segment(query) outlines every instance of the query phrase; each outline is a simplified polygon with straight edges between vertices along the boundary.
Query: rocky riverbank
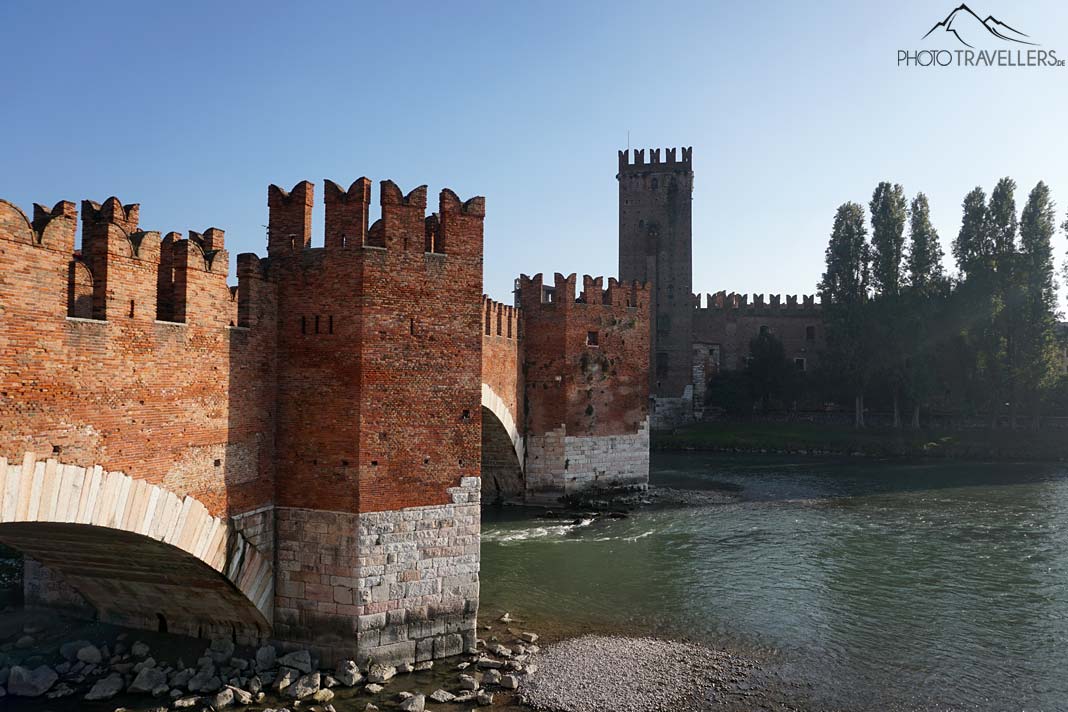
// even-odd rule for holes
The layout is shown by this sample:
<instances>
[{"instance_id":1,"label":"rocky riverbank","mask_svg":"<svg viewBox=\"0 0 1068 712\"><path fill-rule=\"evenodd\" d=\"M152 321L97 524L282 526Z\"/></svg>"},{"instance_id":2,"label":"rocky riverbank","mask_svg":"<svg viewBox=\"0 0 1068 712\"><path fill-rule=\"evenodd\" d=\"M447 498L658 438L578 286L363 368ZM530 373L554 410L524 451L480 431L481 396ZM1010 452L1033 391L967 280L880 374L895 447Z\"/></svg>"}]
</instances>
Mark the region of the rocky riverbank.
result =
<instances>
[{"instance_id":1,"label":"rocky riverbank","mask_svg":"<svg viewBox=\"0 0 1068 712\"><path fill-rule=\"evenodd\" d=\"M299 709L320 712L393 710L420 712L447 704L443 709L507 706L535 671L528 658L539 651L538 634L512 627L509 615L499 622L481 626L477 649L455 658L394 666L347 660L325 669L306 649L284 653L269 645L240 650L228 639L213 639L191 663L177 653L197 641L178 637L140 636L137 631L122 631L103 639L72 639L55 645L55 631L37 621L13 631L8 626L8 639L0 645L0 709L97 710L189 710L196 712L234 708L280 712Z\"/></svg>"},{"instance_id":2,"label":"rocky riverbank","mask_svg":"<svg viewBox=\"0 0 1068 712\"><path fill-rule=\"evenodd\" d=\"M718 487L703 490L683 489L650 485L641 487L594 488L560 498L565 509L549 510L545 516L556 518L580 515L619 517L643 508L657 506L672 507L704 506L734 502L741 499L741 487L719 482Z\"/></svg>"},{"instance_id":3,"label":"rocky riverbank","mask_svg":"<svg viewBox=\"0 0 1068 712\"><path fill-rule=\"evenodd\" d=\"M708 710L736 712L758 708L796 711L797 687L767 675L762 663L745 656L692 644L637 636L591 635L556 640L544 647L538 634L507 613L479 627L478 649L454 658L393 667L349 660L325 669L308 651L282 652L269 645L245 650L222 638L207 644L195 639L116 629L108 634L59 642L55 635L77 623L51 617L52 626L37 619L15 630L7 625L0 649L0 710L126 712L253 710L264 712L434 712L468 712L479 707L504 712L531 710L558 712L693 712Z\"/></svg>"}]
</instances>

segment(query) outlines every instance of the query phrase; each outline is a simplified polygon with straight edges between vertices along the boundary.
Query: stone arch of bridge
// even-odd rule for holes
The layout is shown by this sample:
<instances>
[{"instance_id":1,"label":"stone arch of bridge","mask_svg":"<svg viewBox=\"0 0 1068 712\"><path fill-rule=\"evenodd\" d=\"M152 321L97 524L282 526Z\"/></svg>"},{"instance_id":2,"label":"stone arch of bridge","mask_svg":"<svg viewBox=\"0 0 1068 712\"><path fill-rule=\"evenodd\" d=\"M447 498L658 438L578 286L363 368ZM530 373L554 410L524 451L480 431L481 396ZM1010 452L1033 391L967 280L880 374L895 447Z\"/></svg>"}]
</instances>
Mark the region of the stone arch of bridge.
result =
<instances>
[{"instance_id":1,"label":"stone arch of bridge","mask_svg":"<svg viewBox=\"0 0 1068 712\"><path fill-rule=\"evenodd\" d=\"M212 516L203 504L189 496L182 498L156 485L115 472L63 464L52 459L42 462L27 454L21 464L10 464L0 457L0 540L61 577L54 585L72 588L78 605L88 604L102 620L141 628L166 625L168 632L210 636L226 633L247 642L270 635L274 592L273 562L248 541L227 519Z\"/></svg>"},{"instance_id":2,"label":"stone arch of bridge","mask_svg":"<svg viewBox=\"0 0 1068 712\"><path fill-rule=\"evenodd\" d=\"M519 496L523 492L524 446L523 438L516 424L516 419L502 398L488 384L482 383L482 494L484 502L494 502Z\"/></svg>"}]
</instances>

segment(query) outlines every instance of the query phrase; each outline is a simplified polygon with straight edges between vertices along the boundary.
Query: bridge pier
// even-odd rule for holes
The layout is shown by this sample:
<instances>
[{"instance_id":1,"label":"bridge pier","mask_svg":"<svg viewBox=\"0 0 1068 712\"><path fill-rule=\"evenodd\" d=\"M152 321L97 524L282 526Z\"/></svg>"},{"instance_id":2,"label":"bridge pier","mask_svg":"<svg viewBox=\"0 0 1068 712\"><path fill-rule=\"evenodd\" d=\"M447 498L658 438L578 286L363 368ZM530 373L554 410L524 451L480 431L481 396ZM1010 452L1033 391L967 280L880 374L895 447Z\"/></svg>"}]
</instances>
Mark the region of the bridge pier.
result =
<instances>
[{"instance_id":1,"label":"bridge pier","mask_svg":"<svg viewBox=\"0 0 1068 712\"><path fill-rule=\"evenodd\" d=\"M445 657L474 649L478 594L480 504L480 478L466 476L458 487L449 488L451 503L355 514L283 507L277 508L278 544L278 574L274 636L287 645L312 649L324 660L351 658L363 662L369 657L388 664Z\"/></svg>"}]
</instances>

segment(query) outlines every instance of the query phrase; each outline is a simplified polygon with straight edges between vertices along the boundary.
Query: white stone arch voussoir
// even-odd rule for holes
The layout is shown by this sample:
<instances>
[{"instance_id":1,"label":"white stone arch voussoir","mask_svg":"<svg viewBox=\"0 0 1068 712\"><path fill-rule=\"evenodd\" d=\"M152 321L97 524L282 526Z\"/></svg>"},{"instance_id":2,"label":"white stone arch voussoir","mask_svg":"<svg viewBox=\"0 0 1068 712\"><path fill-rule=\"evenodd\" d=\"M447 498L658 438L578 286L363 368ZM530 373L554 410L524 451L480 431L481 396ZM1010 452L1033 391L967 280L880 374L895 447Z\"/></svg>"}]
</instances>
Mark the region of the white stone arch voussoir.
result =
<instances>
[{"instance_id":1,"label":"white stone arch voussoir","mask_svg":"<svg viewBox=\"0 0 1068 712\"><path fill-rule=\"evenodd\" d=\"M163 488L118 472L106 472L99 466L87 468L62 464L53 459L41 462L30 452L20 465L8 465L6 458L0 457L0 524L34 522L83 525L115 529L145 536L185 551L225 577L253 604L263 619L261 623L269 629L272 618L274 585L273 564L224 519L212 516L201 502L189 496L181 498Z\"/></svg>"},{"instance_id":2,"label":"white stone arch voussoir","mask_svg":"<svg viewBox=\"0 0 1068 712\"><path fill-rule=\"evenodd\" d=\"M522 435L518 431L514 417L498 394L486 383L481 383L482 405L492 412L498 419L504 427L513 445L521 471L525 471L524 444Z\"/></svg>"}]
</instances>

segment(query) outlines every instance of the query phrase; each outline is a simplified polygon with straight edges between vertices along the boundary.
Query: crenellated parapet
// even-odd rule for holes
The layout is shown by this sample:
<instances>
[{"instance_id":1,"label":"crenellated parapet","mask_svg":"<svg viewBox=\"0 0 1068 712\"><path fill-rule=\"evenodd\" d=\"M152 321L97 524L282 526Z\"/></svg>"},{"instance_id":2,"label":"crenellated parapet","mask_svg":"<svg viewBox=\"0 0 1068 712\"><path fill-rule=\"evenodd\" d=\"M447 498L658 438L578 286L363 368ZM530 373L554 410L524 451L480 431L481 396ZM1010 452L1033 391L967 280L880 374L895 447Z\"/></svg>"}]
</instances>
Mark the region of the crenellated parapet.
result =
<instances>
[{"instance_id":1,"label":"crenellated parapet","mask_svg":"<svg viewBox=\"0 0 1068 712\"><path fill-rule=\"evenodd\" d=\"M814 295L790 295L772 294L766 295L754 292L750 301L750 295L723 291L706 295L705 306L701 307L701 295L694 295L694 308L700 312L719 311L744 311L748 313L775 314L807 314L820 311L821 306Z\"/></svg>"},{"instance_id":2,"label":"crenellated parapet","mask_svg":"<svg viewBox=\"0 0 1068 712\"><path fill-rule=\"evenodd\" d=\"M634 172L655 171L687 171L692 170L692 147L683 147L679 150L673 147L664 149L663 155L660 148L640 149L633 149L633 159L631 149L619 150L619 174Z\"/></svg>"},{"instance_id":3,"label":"crenellated parapet","mask_svg":"<svg viewBox=\"0 0 1068 712\"><path fill-rule=\"evenodd\" d=\"M520 309L512 305L505 304L491 299L486 295L482 296L482 320L485 336L494 336L501 337L511 340L516 340L520 338Z\"/></svg>"},{"instance_id":4,"label":"crenellated parapet","mask_svg":"<svg viewBox=\"0 0 1068 712\"><path fill-rule=\"evenodd\" d=\"M485 215L485 198L477 197L464 201L447 188L440 192L437 212L427 216L427 185L418 186L406 194L391 180L381 181L379 191L380 218L368 226L369 207L371 202L371 180L362 176L344 190L339 183L325 180L325 236L323 247L329 251L346 249L373 248L428 254L470 254L481 249L481 222ZM272 257L312 248L312 211L314 200L314 184L303 180L288 192L273 184L268 189L269 224L268 255ZM479 233L476 240L473 230Z\"/></svg>"},{"instance_id":5,"label":"crenellated parapet","mask_svg":"<svg viewBox=\"0 0 1068 712\"><path fill-rule=\"evenodd\" d=\"M66 252L73 252L77 227L77 207L73 202L61 200L50 209L39 204L34 204L32 226L38 243L51 249Z\"/></svg>"},{"instance_id":6,"label":"crenellated parapet","mask_svg":"<svg viewBox=\"0 0 1068 712\"><path fill-rule=\"evenodd\" d=\"M159 232L142 229L139 223L139 204L125 204L113 196L102 203L86 200L81 203L81 250L74 250L79 217L75 202L61 201L50 208L35 203L32 222L16 206L0 200L0 239L34 247L38 251L19 251L18 257L26 266L36 264L51 275L60 269L66 276L64 285L37 280L31 290L57 290L58 298L66 303L66 316L104 321L120 320L198 322L208 325L231 325L230 293L226 284L229 256L224 246L224 231L214 227L201 232L190 231L187 240L172 232L161 238Z\"/></svg>"},{"instance_id":7,"label":"crenellated parapet","mask_svg":"<svg viewBox=\"0 0 1068 712\"><path fill-rule=\"evenodd\" d=\"M663 160L661 160L660 148L648 148L648 158L646 162L646 148L633 148L633 159L631 159L631 148L619 152L619 173L651 171L672 171L676 170L689 171L693 169L693 146L686 146L679 149L673 148L663 148Z\"/></svg>"},{"instance_id":8,"label":"crenellated parapet","mask_svg":"<svg viewBox=\"0 0 1068 712\"><path fill-rule=\"evenodd\" d=\"M368 226L368 213L371 196L371 180L362 176L345 189L338 184L328 179L324 180L325 224L325 247L332 249L361 246L365 244Z\"/></svg>"},{"instance_id":9,"label":"crenellated parapet","mask_svg":"<svg viewBox=\"0 0 1068 712\"><path fill-rule=\"evenodd\" d=\"M577 278L575 273L566 276L555 272L553 286L545 285L543 274L539 273L531 277L522 274L517 281L519 305L525 309L547 308L562 311L577 308L593 308L597 307L647 309L649 304L650 284L636 281L621 282L613 278L608 278L608 288L604 288L604 278L584 275L582 293L577 293Z\"/></svg>"}]
</instances>

